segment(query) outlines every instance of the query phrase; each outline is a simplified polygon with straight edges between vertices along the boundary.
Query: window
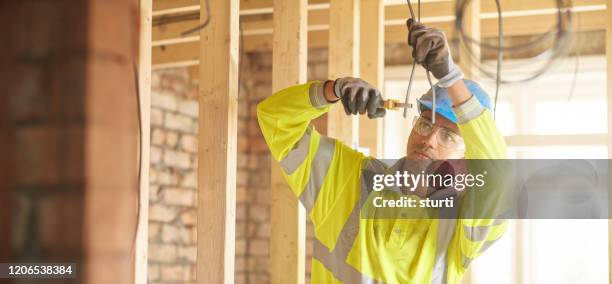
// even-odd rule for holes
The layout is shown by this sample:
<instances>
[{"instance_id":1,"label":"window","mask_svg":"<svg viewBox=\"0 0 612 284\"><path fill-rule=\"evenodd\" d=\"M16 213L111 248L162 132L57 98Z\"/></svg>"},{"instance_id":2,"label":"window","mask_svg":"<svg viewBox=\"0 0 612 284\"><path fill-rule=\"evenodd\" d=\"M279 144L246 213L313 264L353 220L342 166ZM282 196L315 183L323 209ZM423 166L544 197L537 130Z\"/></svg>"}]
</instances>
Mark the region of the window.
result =
<instances>
[{"instance_id":1,"label":"window","mask_svg":"<svg viewBox=\"0 0 612 284\"><path fill-rule=\"evenodd\" d=\"M496 121L498 128L507 141L509 158L530 159L604 159L608 158L607 139L606 61L604 56L582 56L580 60L580 70L574 78L575 58L563 59L556 69L550 71L540 78L529 83L504 85L498 99ZM463 283L608 283L608 220L511 220L506 234L484 254L473 262ZM389 113L384 122L384 158L395 158L403 156L411 124L401 118L401 112ZM387 68L386 73L385 95L389 98L403 99L411 66ZM416 75L411 101L430 88L420 67ZM482 80L481 84L493 97L495 86L490 80ZM520 67L521 60L505 61ZM570 90L575 79L574 92ZM417 113L414 109L408 119Z\"/></svg>"}]
</instances>

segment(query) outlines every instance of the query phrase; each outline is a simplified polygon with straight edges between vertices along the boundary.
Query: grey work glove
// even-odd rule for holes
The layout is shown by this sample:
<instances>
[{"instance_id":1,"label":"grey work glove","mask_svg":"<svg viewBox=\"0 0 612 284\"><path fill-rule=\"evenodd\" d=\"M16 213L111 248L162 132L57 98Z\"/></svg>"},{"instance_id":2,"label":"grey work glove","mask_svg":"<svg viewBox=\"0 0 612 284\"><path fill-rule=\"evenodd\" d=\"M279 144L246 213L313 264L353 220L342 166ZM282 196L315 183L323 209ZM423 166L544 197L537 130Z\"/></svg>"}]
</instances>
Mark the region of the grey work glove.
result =
<instances>
[{"instance_id":1,"label":"grey work glove","mask_svg":"<svg viewBox=\"0 0 612 284\"><path fill-rule=\"evenodd\" d=\"M409 30L408 43L413 49L413 57L417 63L422 65L433 74L438 81L438 85L445 88L450 86L459 80L463 79L464 76L462 72L453 62L448 43L445 35L441 30L429 28L421 24L409 19L407 23Z\"/></svg>"},{"instance_id":2,"label":"grey work glove","mask_svg":"<svg viewBox=\"0 0 612 284\"><path fill-rule=\"evenodd\" d=\"M334 95L340 99L347 115L356 114L364 114L367 112L368 118L375 118L384 117L386 113L384 106L384 101L379 90L362 79L350 77L335 79L334 86Z\"/></svg>"}]
</instances>

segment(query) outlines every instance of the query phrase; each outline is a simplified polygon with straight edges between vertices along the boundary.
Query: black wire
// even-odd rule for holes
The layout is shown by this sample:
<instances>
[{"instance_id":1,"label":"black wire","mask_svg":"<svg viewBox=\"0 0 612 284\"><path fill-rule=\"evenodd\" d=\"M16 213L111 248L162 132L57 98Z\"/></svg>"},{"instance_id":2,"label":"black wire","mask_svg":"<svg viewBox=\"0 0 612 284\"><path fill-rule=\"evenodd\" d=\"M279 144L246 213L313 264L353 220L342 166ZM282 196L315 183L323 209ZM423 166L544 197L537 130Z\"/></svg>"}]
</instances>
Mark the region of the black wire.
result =
<instances>
[{"instance_id":1,"label":"black wire","mask_svg":"<svg viewBox=\"0 0 612 284\"><path fill-rule=\"evenodd\" d=\"M210 22L211 17L210 14L210 5L209 1L211 0L206 0L205 5L206 3L206 13L207 17L205 21L200 24L200 25L189 30L185 31L181 33L181 36L186 36L188 35L199 31L206 27Z\"/></svg>"},{"instance_id":2,"label":"black wire","mask_svg":"<svg viewBox=\"0 0 612 284\"><path fill-rule=\"evenodd\" d=\"M413 62L411 72L407 89L404 102L403 115L405 119L407 115L407 110L409 106L409 99L413 80L416 67L416 62L413 57ZM412 5L411 6L410 0L407 0L407 4L409 9L411 19L414 20L415 16ZM409 38L408 41L410 40Z\"/></svg>"},{"instance_id":3,"label":"black wire","mask_svg":"<svg viewBox=\"0 0 612 284\"><path fill-rule=\"evenodd\" d=\"M142 167L143 145L143 135L144 137L142 122L142 112L140 98L139 75L138 68L136 62L132 62L133 68L134 80L134 84L136 99L137 111L138 133L138 140L139 150L138 157L137 186L137 210L135 230L134 232L132 246L130 251L130 255L134 254L134 250L137 241L138 231L141 225L140 218L140 211L143 206L141 203L141 187Z\"/></svg>"},{"instance_id":4,"label":"black wire","mask_svg":"<svg viewBox=\"0 0 612 284\"><path fill-rule=\"evenodd\" d=\"M409 100L411 89L413 82L416 65L416 61L413 57L413 63L408 85L405 97L403 113L403 117L406 118L407 112L408 107L411 107L411 104L409 104ZM435 87L431 80L430 75L428 68L424 65L424 69L425 69L429 85L432 91L433 100L432 115L432 123L435 123L435 100L436 96ZM417 22L421 23L420 22L421 16L421 0L418 0L417 3ZM415 16L414 15L414 11L410 0L407 0L407 4L411 15L411 19L414 21Z\"/></svg>"},{"instance_id":5,"label":"black wire","mask_svg":"<svg viewBox=\"0 0 612 284\"><path fill-rule=\"evenodd\" d=\"M412 20L413 18L414 20L415 16L412 6L410 2L410 0L407 0L407 2L409 9Z\"/></svg>"},{"instance_id":6,"label":"black wire","mask_svg":"<svg viewBox=\"0 0 612 284\"><path fill-rule=\"evenodd\" d=\"M241 22L239 22L239 51L240 55L239 56L238 79L238 85L237 96L240 97L240 90L243 84L241 79L242 77L242 69L245 50L244 52L244 35L243 28ZM188 30L181 33L181 36L186 36L193 33L197 32L205 28L209 24L211 19L210 10L210 0L206 0L205 4L206 6L206 14L207 18L203 23L198 26Z\"/></svg>"}]
</instances>

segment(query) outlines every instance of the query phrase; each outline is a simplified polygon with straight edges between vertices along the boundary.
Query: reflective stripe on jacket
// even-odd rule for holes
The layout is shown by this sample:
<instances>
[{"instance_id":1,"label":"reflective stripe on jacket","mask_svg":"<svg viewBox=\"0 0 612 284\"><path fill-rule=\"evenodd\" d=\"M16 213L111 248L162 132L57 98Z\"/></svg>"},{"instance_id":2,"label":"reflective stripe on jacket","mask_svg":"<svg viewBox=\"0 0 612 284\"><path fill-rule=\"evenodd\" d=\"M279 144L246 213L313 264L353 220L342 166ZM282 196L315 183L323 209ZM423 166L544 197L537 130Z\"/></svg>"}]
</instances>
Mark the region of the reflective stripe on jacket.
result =
<instances>
[{"instance_id":1,"label":"reflective stripe on jacket","mask_svg":"<svg viewBox=\"0 0 612 284\"><path fill-rule=\"evenodd\" d=\"M260 127L274 159L279 161L285 178L293 192L305 207L314 227L314 241L311 274L312 283L459 283L470 262L503 235L507 225L504 220L486 219L393 219L377 220L359 218L360 211L359 204L369 194L361 183L361 175L364 170L384 171L389 170L387 166L352 149L337 140L320 135L310 124L312 120L326 113L331 106L322 97L323 84L317 81L280 90L257 105L257 114ZM474 101L467 111L471 117L458 127L466 143L465 159L502 159L506 157L506 148L503 138L496 128L490 112L486 110L474 114Z\"/></svg>"}]
</instances>

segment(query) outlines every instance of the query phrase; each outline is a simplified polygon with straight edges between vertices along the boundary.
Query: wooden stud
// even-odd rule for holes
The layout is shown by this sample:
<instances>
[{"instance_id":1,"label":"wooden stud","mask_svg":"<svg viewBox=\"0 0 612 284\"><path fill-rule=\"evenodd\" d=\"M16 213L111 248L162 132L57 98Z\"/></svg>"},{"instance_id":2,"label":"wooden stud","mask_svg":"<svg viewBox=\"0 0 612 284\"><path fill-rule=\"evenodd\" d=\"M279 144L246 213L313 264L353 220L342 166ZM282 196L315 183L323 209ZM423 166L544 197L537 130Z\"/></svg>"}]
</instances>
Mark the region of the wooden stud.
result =
<instances>
[{"instance_id":1,"label":"wooden stud","mask_svg":"<svg viewBox=\"0 0 612 284\"><path fill-rule=\"evenodd\" d=\"M474 63L480 60L480 46L477 44L462 41L459 50L459 65L464 74L465 78L477 81L477 77L479 73L478 69ZM463 19L463 24L466 35L480 41L482 37L481 32L481 24L480 17L481 11L480 0L472 0L465 9ZM468 269L464 275L464 283L471 283L473 274L471 269ZM468 52L468 45L472 52Z\"/></svg>"},{"instance_id":2,"label":"wooden stud","mask_svg":"<svg viewBox=\"0 0 612 284\"><path fill-rule=\"evenodd\" d=\"M360 5L359 0L330 0L329 50L328 69L330 79L334 79L348 76L359 77L359 29ZM327 132L328 136L336 138L347 145L352 146L358 143L358 116L347 116L341 104L335 104L328 113L328 123Z\"/></svg>"},{"instance_id":3,"label":"wooden stud","mask_svg":"<svg viewBox=\"0 0 612 284\"><path fill-rule=\"evenodd\" d=\"M140 103L140 116L141 130L139 158L141 162L140 167L140 184L138 224L137 228L134 260L135 270L134 277L134 282L138 284L147 284L148 252L148 234L149 184L150 152L150 117L151 95L151 44L152 38L151 34L152 20L152 0L140 0L140 29L138 69L138 84Z\"/></svg>"},{"instance_id":4,"label":"wooden stud","mask_svg":"<svg viewBox=\"0 0 612 284\"><path fill-rule=\"evenodd\" d=\"M210 25L200 31L200 56L205 64L200 64L199 97L199 111L198 186L197 249L197 283L234 283L235 233L236 199L237 120L238 63L239 57L238 49L239 41L239 0L225 0L223 1L210 1ZM201 18L206 17L206 11L201 9ZM201 6L204 7L205 0L201 0Z\"/></svg>"},{"instance_id":5,"label":"wooden stud","mask_svg":"<svg viewBox=\"0 0 612 284\"><path fill-rule=\"evenodd\" d=\"M305 275L305 253L306 217L305 210L286 183L277 162L272 161L271 184L271 193L272 197L271 210L270 267L271 283L281 284L288 283L296 283L303 284ZM288 87L305 83L307 72L307 0L274 0L274 7L273 68L272 90L276 92Z\"/></svg>"},{"instance_id":6,"label":"wooden stud","mask_svg":"<svg viewBox=\"0 0 612 284\"><path fill-rule=\"evenodd\" d=\"M480 46L470 42L463 42L462 40L459 51L459 65L464 74L465 78L477 81L477 77L479 73L478 69L474 63L480 60ZM481 25L480 17L481 9L480 5L481 1L479 0L472 0L465 9L463 19L464 30L467 36L480 40L482 38L480 25ZM468 269L464 275L464 283L471 283L473 274L471 269ZM471 50L471 56L468 50L468 45Z\"/></svg>"},{"instance_id":7,"label":"wooden stud","mask_svg":"<svg viewBox=\"0 0 612 284\"><path fill-rule=\"evenodd\" d=\"M84 44L82 59L72 67L82 69L83 78L75 77L75 82L83 88L80 94L74 93L76 102L82 102L82 117L74 118L63 134L63 145L79 144L75 147L82 147L81 163L71 164L73 156L65 156L66 164L59 165L67 169L79 165L82 169L82 189L73 193L83 195L82 224L70 224L82 229L82 264L78 267L81 280L75 282L92 283L134 283L134 255L137 219L138 194L141 189L138 186L138 102L136 92L138 82L132 62L136 62L138 58L139 32L138 1L114 1L111 5L103 1L86 1L87 14L81 24L87 27L82 43L77 40L74 44ZM117 22L134 24L118 30L108 28L108 16L112 14ZM52 80L53 84L59 84L60 90L71 92L76 89L60 87L71 83ZM69 57L73 54L71 49L59 49L54 52L65 52ZM78 21L70 20L66 22L75 25ZM60 112L58 118L69 113ZM68 125L60 120L59 126ZM115 61L111 58L124 58ZM131 9L136 9L134 13L130 13ZM82 132L82 141L78 138ZM70 113L79 109L74 108Z\"/></svg>"},{"instance_id":8,"label":"wooden stud","mask_svg":"<svg viewBox=\"0 0 612 284\"><path fill-rule=\"evenodd\" d=\"M467 79L478 80L477 76L478 74L478 69L474 63L480 61L480 49L479 45L466 41L462 41L460 49L459 60L459 64ZM480 17L480 0L473 0L465 9L463 19L463 24L466 35L480 41L481 32L479 19ZM471 51L471 56L468 50L468 46Z\"/></svg>"},{"instance_id":9,"label":"wooden stud","mask_svg":"<svg viewBox=\"0 0 612 284\"><path fill-rule=\"evenodd\" d=\"M361 38L360 53L360 77L382 91L384 90L384 27L385 12L383 0L361 0L361 19L360 34ZM383 150L382 135L383 137L382 119L370 119L366 116L359 116L359 143L360 147L368 148L370 156L382 158Z\"/></svg>"},{"instance_id":10,"label":"wooden stud","mask_svg":"<svg viewBox=\"0 0 612 284\"><path fill-rule=\"evenodd\" d=\"M612 159L612 0L607 0L607 13L606 36L606 40L607 74L607 108L608 124L607 139L608 159ZM608 224L608 237L609 279L612 279L612 219L609 219ZM608 163L608 184L611 184L612 180L612 163ZM610 210L610 204L612 204L612 195L608 193L608 210ZM611 215L609 211L607 215Z\"/></svg>"}]
</instances>

